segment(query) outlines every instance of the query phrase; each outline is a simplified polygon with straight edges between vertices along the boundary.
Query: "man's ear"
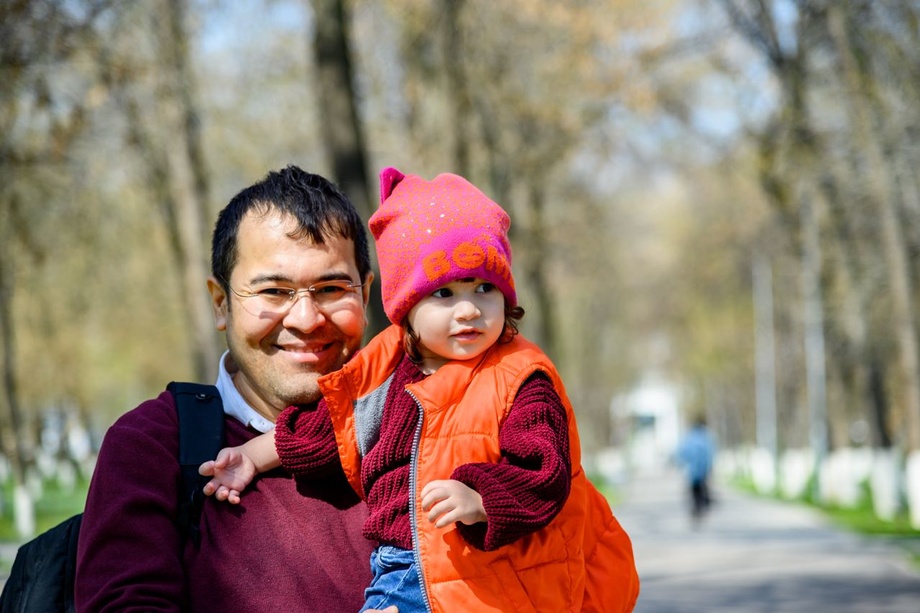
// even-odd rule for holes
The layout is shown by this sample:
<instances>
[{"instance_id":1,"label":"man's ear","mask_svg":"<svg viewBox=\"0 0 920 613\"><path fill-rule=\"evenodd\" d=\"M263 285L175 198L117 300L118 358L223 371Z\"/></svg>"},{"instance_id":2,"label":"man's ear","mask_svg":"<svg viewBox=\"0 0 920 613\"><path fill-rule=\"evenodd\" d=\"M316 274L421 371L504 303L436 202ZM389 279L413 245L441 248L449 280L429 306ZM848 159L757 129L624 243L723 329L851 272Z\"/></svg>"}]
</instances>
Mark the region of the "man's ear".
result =
<instances>
[{"instance_id":1,"label":"man's ear","mask_svg":"<svg viewBox=\"0 0 920 613\"><path fill-rule=\"evenodd\" d=\"M215 320L215 326L218 331L225 331L226 327L228 303L228 297L222 286L215 277L209 277L207 281L208 290L211 297L211 302Z\"/></svg>"},{"instance_id":2,"label":"man's ear","mask_svg":"<svg viewBox=\"0 0 920 613\"><path fill-rule=\"evenodd\" d=\"M366 311L369 302L370 292L371 287L373 282L375 278L374 273L369 271L366 277L362 288L363 302L365 310Z\"/></svg>"}]
</instances>

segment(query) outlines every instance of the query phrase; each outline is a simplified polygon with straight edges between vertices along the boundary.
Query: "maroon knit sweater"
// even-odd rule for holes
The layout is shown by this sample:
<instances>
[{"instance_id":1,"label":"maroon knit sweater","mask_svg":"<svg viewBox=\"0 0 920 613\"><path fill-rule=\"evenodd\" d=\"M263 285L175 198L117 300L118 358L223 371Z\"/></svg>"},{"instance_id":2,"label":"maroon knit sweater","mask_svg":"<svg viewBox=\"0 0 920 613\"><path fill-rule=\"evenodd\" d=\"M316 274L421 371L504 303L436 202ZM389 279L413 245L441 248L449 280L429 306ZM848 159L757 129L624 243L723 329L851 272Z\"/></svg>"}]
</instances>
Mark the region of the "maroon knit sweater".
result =
<instances>
[{"instance_id":1,"label":"maroon knit sweater","mask_svg":"<svg viewBox=\"0 0 920 613\"><path fill-rule=\"evenodd\" d=\"M358 610L364 601L363 591L372 579L367 562L373 547L361 534L367 511L341 474L327 479L297 480L281 469L260 474L247 489L240 505L230 505L208 497L204 502L200 524L202 535L200 548L180 537L176 523L180 478L177 410L171 394L166 392L125 414L109 429L102 444L89 492L79 539L75 593L77 612L97 613L242 611L247 613L301 611L337 613ZM225 420L226 445L240 445L259 434L228 416Z\"/></svg>"},{"instance_id":2,"label":"maroon knit sweater","mask_svg":"<svg viewBox=\"0 0 920 613\"><path fill-rule=\"evenodd\" d=\"M563 507L570 489L571 472L566 411L549 378L541 371L531 376L521 387L500 431L499 440L502 457L498 463L468 463L456 468L450 476L480 493L489 521L471 526L456 524L460 533L474 548L489 551L510 543L547 525ZM405 357L397 368L386 399L379 440L362 460L361 473L369 514L362 531L367 539L412 550L409 504L410 456L414 431L418 422L419 409L404 387L427 376ZM283 466L297 476L325 475L342 470L327 405L322 400L318 406L289 407L276 420L276 445Z\"/></svg>"}]
</instances>

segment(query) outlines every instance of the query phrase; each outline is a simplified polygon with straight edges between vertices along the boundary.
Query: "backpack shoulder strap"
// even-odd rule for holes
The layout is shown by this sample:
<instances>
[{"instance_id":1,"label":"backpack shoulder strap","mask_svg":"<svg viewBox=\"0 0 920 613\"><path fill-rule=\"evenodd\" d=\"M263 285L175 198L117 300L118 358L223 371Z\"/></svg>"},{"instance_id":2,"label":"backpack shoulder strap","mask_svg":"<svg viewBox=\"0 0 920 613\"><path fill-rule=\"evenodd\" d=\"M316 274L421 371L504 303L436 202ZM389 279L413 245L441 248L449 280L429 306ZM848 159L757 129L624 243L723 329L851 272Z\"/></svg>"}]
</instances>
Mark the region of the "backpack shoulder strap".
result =
<instances>
[{"instance_id":1,"label":"backpack shoulder strap","mask_svg":"<svg viewBox=\"0 0 920 613\"><path fill-rule=\"evenodd\" d=\"M220 394L215 386L194 383L172 382L166 387L176 399L179 427L179 461L182 477L182 488L180 492L178 523L181 532L194 543L196 547L200 545L200 517L204 499L202 489L208 479L197 474L200 464L215 457L224 444L224 414Z\"/></svg>"}]
</instances>

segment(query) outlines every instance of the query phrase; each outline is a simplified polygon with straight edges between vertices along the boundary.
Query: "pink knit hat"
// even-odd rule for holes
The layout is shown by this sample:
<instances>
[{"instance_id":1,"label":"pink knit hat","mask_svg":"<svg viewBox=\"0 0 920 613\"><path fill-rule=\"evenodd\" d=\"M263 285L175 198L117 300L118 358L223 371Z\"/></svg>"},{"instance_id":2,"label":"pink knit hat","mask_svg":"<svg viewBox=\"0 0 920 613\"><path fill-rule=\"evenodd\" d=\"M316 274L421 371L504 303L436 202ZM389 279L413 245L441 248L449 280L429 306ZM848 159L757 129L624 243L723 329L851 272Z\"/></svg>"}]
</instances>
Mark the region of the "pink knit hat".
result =
<instances>
[{"instance_id":1,"label":"pink knit hat","mask_svg":"<svg viewBox=\"0 0 920 613\"><path fill-rule=\"evenodd\" d=\"M384 168L380 174L380 207L369 220L369 227L375 239L380 269L384 310L393 323L400 324L411 308L421 299L445 284L462 278L479 277L495 285L502 293L510 307L518 304L511 268L511 250L507 235L511 220L506 212L465 179L453 174L440 174L431 182L414 175L405 175L394 168Z\"/></svg>"}]
</instances>

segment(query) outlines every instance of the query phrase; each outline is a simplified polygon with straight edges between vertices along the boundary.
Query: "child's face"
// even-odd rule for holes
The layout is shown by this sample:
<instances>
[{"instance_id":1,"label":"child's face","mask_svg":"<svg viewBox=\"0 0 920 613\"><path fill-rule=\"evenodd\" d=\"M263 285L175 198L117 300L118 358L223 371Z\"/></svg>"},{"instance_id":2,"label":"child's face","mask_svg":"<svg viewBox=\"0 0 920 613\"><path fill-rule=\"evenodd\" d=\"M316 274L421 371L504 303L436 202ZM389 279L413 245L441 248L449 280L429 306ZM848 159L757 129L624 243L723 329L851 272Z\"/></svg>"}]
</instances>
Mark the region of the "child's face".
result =
<instances>
[{"instance_id":1,"label":"child's face","mask_svg":"<svg viewBox=\"0 0 920 613\"><path fill-rule=\"evenodd\" d=\"M451 282L439 288L416 304L408 314L408 322L420 339L419 347L422 358L422 371L432 373L447 361L472 359L482 354L500 339L505 321L505 303L503 294L492 284L478 278L467 278Z\"/></svg>"}]
</instances>

